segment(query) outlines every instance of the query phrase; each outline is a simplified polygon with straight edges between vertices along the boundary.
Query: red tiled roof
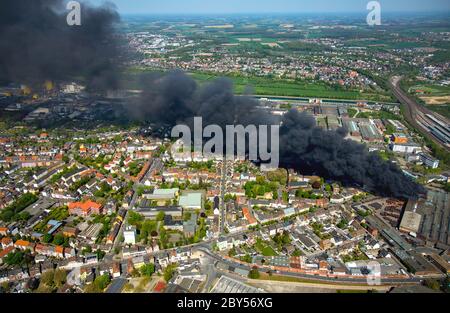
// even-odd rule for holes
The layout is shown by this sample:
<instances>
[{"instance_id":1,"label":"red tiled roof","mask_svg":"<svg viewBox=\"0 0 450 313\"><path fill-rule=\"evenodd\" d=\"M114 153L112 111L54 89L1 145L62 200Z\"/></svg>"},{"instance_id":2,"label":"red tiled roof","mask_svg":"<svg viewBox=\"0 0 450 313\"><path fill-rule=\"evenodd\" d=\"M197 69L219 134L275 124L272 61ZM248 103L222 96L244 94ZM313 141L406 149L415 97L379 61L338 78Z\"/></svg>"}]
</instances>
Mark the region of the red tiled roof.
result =
<instances>
[{"instance_id":1,"label":"red tiled roof","mask_svg":"<svg viewBox=\"0 0 450 313\"><path fill-rule=\"evenodd\" d=\"M27 247L31 244L30 243L29 241L21 240L17 240L14 244L16 246L20 246Z\"/></svg>"},{"instance_id":2,"label":"red tiled roof","mask_svg":"<svg viewBox=\"0 0 450 313\"><path fill-rule=\"evenodd\" d=\"M35 251L43 251L46 247L45 245L41 244L37 243L39 244L36 244L35 249Z\"/></svg>"},{"instance_id":3,"label":"red tiled roof","mask_svg":"<svg viewBox=\"0 0 450 313\"><path fill-rule=\"evenodd\" d=\"M164 282L160 281L156 284L156 285L154 289L155 292L161 292L166 288L166 284Z\"/></svg>"},{"instance_id":4,"label":"red tiled roof","mask_svg":"<svg viewBox=\"0 0 450 313\"><path fill-rule=\"evenodd\" d=\"M8 237L4 237L3 239L2 237L1 243L4 244L8 244L12 242L12 239Z\"/></svg>"},{"instance_id":5,"label":"red tiled roof","mask_svg":"<svg viewBox=\"0 0 450 313\"><path fill-rule=\"evenodd\" d=\"M93 201L89 200L88 201L82 202L73 202L68 204L69 211L70 210L76 209L78 208L84 211L87 211L92 208L95 209L99 209L103 206L102 205Z\"/></svg>"},{"instance_id":6,"label":"red tiled roof","mask_svg":"<svg viewBox=\"0 0 450 313\"><path fill-rule=\"evenodd\" d=\"M249 223L249 224L253 224L256 223L256 219L252 216L248 208L244 207L242 210L243 213L245 217Z\"/></svg>"},{"instance_id":7,"label":"red tiled roof","mask_svg":"<svg viewBox=\"0 0 450 313\"><path fill-rule=\"evenodd\" d=\"M7 255L12 251L14 250L14 247L10 246L11 247L8 247L2 251L0 253L0 259L1 259Z\"/></svg>"},{"instance_id":8,"label":"red tiled roof","mask_svg":"<svg viewBox=\"0 0 450 313\"><path fill-rule=\"evenodd\" d=\"M55 246L55 252L58 253L63 254L64 250L64 247L62 246Z\"/></svg>"}]
</instances>

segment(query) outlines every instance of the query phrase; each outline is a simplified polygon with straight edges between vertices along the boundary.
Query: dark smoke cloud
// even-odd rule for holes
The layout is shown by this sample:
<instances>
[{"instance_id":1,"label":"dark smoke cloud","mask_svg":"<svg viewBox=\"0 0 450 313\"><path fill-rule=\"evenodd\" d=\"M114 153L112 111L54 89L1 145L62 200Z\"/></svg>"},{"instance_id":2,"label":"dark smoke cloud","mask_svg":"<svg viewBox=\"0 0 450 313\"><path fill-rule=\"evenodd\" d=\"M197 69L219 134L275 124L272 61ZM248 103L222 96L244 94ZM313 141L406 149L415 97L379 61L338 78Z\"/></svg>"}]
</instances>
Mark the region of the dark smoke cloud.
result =
<instances>
[{"instance_id":1,"label":"dark smoke cloud","mask_svg":"<svg viewBox=\"0 0 450 313\"><path fill-rule=\"evenodd\" d=\"M217 124L221 126L237 124L245 125L252 124L273 124L273 117L257 108L259 102L249 97L238 97L234 95L232 82L228 79L222 78L201 87L189 76L180 71L174 71L165 75L161 74L152 74L143 76L141 80L143 92L138 102L129 107L134 118L159 125L173 126L180 123L189 124L194 116L202 116L204 125Z\"/></svg>"},{"instance_id":2,"label":"dark smoke cloud","mask_svg":"<svg viewBox=\"0 0 450 313\"><path fill-rule=\"evenodd\" d=\"M7 83L11 82L42 86L46 80L54 81L69 80L80 77L84 78L89 88L97 90L113 89L117 87L117 76L116 59L119 54L119 46L113 30L114 24L119 21L119 16L112 4L105 4L99 7L93 7L81 1L81 26L67 26L66 17L68 13L65 7L67 1L61 0L0 0L0 82Z\"/></svg>"},{"instance_id":3,"label":"dark smoke cloud","mask_svg":"<svg viewBox=\"0 0 450 313\"><path fill-rule=\"evenodd\" d=\"M403 174L402 170L394 163L385 161L376 153L369 153L366 147L353 141L344 139L346 131L342 129L337 131L325 131L315 125L314 119L305 113L300 113L294 109L284 115L282 125L280 129L280 161L282 166L296 169L303 173L316 174L349 184L356 184L379 195L401 197L414 198L425 193L424 188Z\"/></svg>"},{"instance_id":4,"label":"dark smoke cloud","mask_svg":"<svg viewBox=\"0 0 450 313\"><path fill-rule=\"evenodd\" d=\"M281 119L280 138L280 165L287 168L293 168L304 174L316 174L324 177L342 182L347 185L358 185L379 195L411 198L415 198L424 193L423 187L417 184L403 174L400 168L393 163L384 161L375 153L369 153L366 147L353 141L344 139L347 133L345 129L340 129L336 131L325 131L317 127L313 117L305 113L300 113L295 110L291 110ZM203 116L203 126L210 124L226 125L236 124L249 125L274 124L279 122L271 115L259 108L256 100L249 97L234 96L232 83L225 79L220 79L201 87L190 77L181 72L177 71L164 75L153 75L143 78L143 93L138 102L129 108L135 118L161 126L172 126L182 123L189 125L191 120L194 116Z\"/></svg>"}]
</instances>

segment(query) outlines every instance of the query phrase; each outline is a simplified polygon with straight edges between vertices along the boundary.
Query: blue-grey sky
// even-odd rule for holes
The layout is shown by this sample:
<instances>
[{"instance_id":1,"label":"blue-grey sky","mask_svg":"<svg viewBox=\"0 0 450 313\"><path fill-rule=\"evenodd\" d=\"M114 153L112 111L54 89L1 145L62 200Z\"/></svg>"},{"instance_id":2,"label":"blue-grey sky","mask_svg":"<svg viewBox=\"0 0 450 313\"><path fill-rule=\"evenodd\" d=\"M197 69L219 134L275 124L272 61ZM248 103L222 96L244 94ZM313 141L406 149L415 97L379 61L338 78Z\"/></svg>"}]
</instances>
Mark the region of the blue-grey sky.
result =
<instances>
[{"instance_id":1,"label":"blue-grey sky","mask_svg":"<svg viewBox=\"0 0 450 313\"><path fill-rule=\"evenodd\" d=\"M325 13L338 12L361 12L366 11L366 6L369 0L108 0L115 3L118 9L121 14L181 14L232 13L305 13L320 12ZM450 12L450 0L379 0L383 12ZM91 0L91 2L98 4L106 0Z\"/></svg>"}]
</instances>

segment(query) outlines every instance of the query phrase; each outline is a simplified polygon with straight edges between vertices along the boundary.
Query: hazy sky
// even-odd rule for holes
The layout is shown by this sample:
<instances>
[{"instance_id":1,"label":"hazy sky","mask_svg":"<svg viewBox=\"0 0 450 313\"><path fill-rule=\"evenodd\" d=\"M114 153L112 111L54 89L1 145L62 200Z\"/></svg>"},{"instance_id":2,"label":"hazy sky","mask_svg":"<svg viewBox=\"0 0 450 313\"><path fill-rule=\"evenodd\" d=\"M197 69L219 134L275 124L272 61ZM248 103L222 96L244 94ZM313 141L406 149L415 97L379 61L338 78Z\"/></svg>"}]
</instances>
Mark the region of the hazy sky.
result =
<instances>
[{"instance_id":1,"label":"hazy sky","mask_svg":"<svg viewBox=\"0 0 450 313\"><path fill-rule=\"evenodd\" d=\"M135 13L146 14L153 13L157 14L164 13L181 14L204 13L289 13L334 12L361 12L366 11L366 6L369 0L108 0L115 3L118 8L120 13L125 14ZM381 4L382 12L428 12L433 11L444 12L442 11L450 12L450 0L378 0ZM89 0L96 4L104 2L103 0Z\"/></svg>"}]
</instances>

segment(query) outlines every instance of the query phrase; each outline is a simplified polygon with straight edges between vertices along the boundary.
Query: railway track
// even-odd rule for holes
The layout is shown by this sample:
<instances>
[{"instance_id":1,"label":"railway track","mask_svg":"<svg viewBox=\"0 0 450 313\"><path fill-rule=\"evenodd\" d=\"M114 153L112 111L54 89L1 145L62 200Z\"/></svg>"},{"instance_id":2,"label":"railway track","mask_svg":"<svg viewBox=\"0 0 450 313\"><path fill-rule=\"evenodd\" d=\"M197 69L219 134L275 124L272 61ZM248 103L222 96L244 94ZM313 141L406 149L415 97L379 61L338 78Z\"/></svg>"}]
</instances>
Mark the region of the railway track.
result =
<instances>
[{"instance_id":1,"label":"railway track","mask_svg":"<svg viewBox=\"0 0 450 313\"><path fill-rule=\"evenodd\" d=\"M401 77L394 76L389 82L391 86L394 95L404 107L405 111L405 118L409 124L413 126L417 130L424 136L431 140L438 145L443 148L450 152L450 148L443 142L432 134L429 129L425 128L422 123L418 122L420 115L424 115L429 114L435 116L433 112L424 107L406 95L406 93L400 88L399 83L401 81Z\"/></svg>"}]
</instances>

